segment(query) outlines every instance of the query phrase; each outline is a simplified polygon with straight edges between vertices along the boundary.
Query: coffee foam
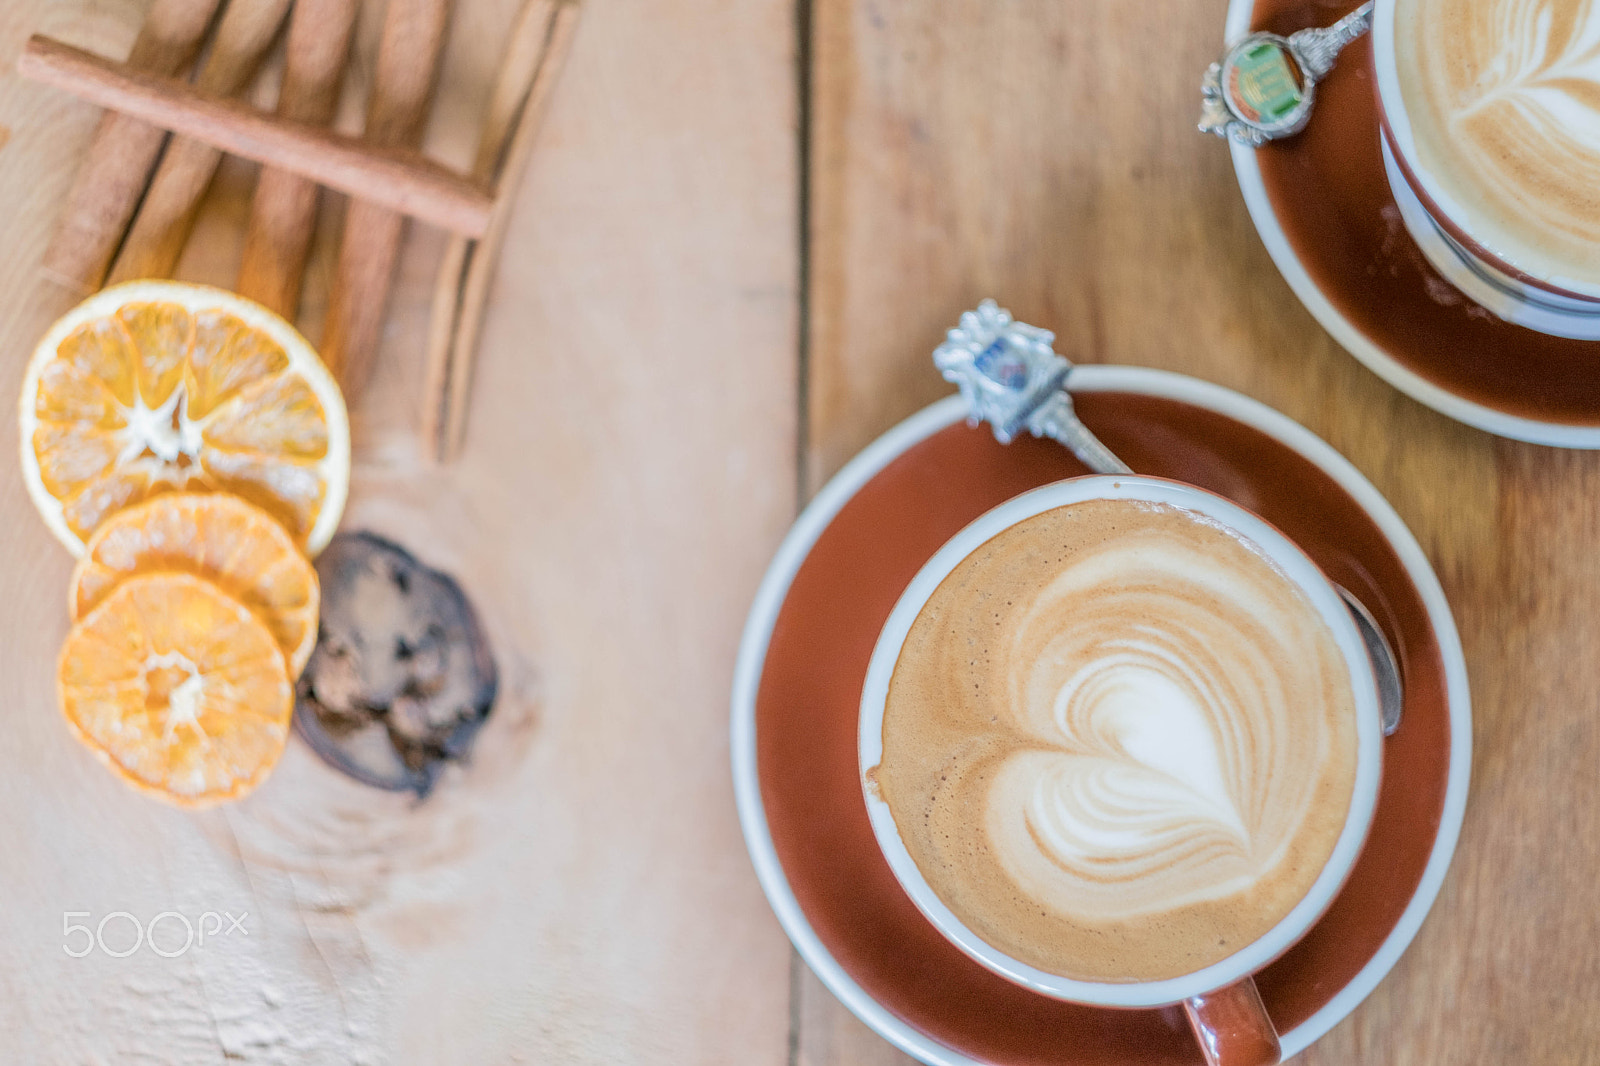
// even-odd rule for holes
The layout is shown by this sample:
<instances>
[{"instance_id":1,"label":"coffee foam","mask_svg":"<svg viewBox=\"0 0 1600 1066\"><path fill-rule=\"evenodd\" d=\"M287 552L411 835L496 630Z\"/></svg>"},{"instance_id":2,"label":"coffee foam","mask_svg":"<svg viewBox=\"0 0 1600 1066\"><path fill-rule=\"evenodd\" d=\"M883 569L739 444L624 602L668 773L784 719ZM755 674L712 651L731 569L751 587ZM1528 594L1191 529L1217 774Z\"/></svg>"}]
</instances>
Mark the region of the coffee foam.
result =
<instances>
[{"instance_id":1,"label":"coffee foam","mask_svg":"<svg viewBox=\"0 0 1600 1066\"><path fill-rule=\"evenodd\" d=\"M1455 221L1498 257L1531 276L1600 286L1600 3L1595 0L1398 0L1393 31L1399 87L1416 145L1416 160L1461 211Z\"/></svg>"},{"instance_id":2,"label":"coffee foam","mask_svg":"<svg viewBox=\"0 0 1600 1066\"><path fill-rule=\"evenodd\" d=\"M1355 780L1356 736L1349 676L1333 634L1304 594L1259 550L1207 518L1163 504L1100 500L1049 510L991 539L947 577L912 625L890 684L877 782L913 859L938 897L972 930L997 949L1048 972L1085 980L1158 980L1193 972L1240 950L1275 926L1311 888L1343 828Z\"/></svg>"}]
</instances>

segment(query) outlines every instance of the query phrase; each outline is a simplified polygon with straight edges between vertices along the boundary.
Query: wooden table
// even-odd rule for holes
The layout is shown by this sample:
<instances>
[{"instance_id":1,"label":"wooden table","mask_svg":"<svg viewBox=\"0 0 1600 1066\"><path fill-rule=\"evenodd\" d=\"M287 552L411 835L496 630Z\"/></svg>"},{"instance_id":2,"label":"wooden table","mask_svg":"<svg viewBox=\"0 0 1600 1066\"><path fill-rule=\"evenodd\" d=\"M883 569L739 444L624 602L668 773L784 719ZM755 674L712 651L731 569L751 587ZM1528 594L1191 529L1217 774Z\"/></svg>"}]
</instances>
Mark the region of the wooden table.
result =
<instances>
[{"instance_id":1,"label":"wooden table","mask_svg":"<svg viewBox=\"0 0 1600 1066\"><path fill-rule=\"evenodd\" d=\"M242 805L192 816L135 797L91 762L57 721L52 682L71 561L33 516L15 463L0 468L0 689L10 728L0 750L0 1057L16 1063L895 1063L907 1061L845 1012L794 957L758 890L737 829L727 768L726 705L736 639L759 576L797 507L859 447L945 390L927 356L959 311L993 294L1023 319L1055 329L1072 358L1165 367L1217 381L1281 408L1344 451L1397 507L1436 565L1461 625L1475 695L1475 780L1460 849L1437 906L1405 958L1362 1007L1302 1058L1306 1063L1600 1063L1600 893L1600 619L1600 456L1508 443L1460 426L1398 395L1341 351L1294 300L1251 230L1222 145L1193 132L1198 74L1217 50L1224 0L929 0L591 1L525 185L489 316L465 457L443 471L422 463L415 435L422 335L439 235L412 229L377 379L355 413L357 484L346 527L384 530L459 576L484 613L503 670L503 697L471 765L421 805L347 784L295 742L271 782ZM0 395L14 396L31 342L68 302L34 271L95 111L9 73L26 34L41 30L112 55L126 51L144 3L13 0L0 14ZM428 146L440 158L463 165L512 0L461 0ZM62 912L154 914L248 911L247 930L176 957L65 954ZM226 282L233 272L254 168L230 162L221 174L181 275ZM357 72L369 64L377 18L365 12ZM329 247L311 265L326 289ZM106 940L132 940L118 918Z\"/></svg>"}]
</instances>

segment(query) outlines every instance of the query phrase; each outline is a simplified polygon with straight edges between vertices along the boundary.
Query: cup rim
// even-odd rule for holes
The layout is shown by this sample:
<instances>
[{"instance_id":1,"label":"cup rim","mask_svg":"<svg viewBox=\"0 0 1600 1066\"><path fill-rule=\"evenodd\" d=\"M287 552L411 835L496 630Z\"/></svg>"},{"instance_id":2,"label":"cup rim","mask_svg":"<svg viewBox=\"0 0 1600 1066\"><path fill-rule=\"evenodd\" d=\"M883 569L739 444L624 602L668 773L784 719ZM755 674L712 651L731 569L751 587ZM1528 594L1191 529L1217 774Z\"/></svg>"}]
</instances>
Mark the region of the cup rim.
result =
<instances>
[{"instance_id":1,"label":"cup rim","mask_svg":"<svg viewBox=\"0 0 1600 1066\"><path fill-rule=\"evenodd\" d=\"M1150 1007L1171 1004L1228 986L1262 969L1295 944L1316 923L1339 892L1360 855L1375 811L1382 770L1381 719L1373 670L1360 634L1331 582L1299 546L1265 520L1228 499L1203 488L1170 479L1130 475L1090 475L1052 483L1003 502L962 529L929 559L903 592L879 634L865 675L858 724L858 771L873 833L896 879L918 909L947 940L986 968L1028 989L1053 998L1102 1007ZM889 683L905 638L923 606L949 573L983 543L1019 522L1057 507L1098 499L1134 499L1185 507L1218 521L1255 543L1306 593L1331 628L1351 676L1357 722L1357 768L1345 821L1325 866L1304 897L1267 932L1225 958L1192 973L1154 981L1114 982L1078 980L1040 970L993 947L971 930L934 893L907 850L889 808L870 779L882 759L882 725Z\"/></svg>"},{"instance_id":2,"label":"cup rim","mask_svg":"<svg viewBox=\"0 0 1600 1066\"><path fill-rule=\"evenodd\" d=\"M1562 303L1563 298L1498 271L1493 263L1472 251L1436 221L1401 168L1388 135L1380 135L1380 156L1391 195L1405 228L1425 258L1443 278L1471 300L1507 322L1552 336L1585 341L1600 340L1600 303L1588 302L1585 310Z\"/></svg>"},{"instance_id":3,"label":"cup rim","mask_svg":"<svg viewBox=\"0 0 1600 1066\"><path fill-rule=\"evenodd\" d=\"M1391 147L1398 170L1431 219L1455 241L1490 268L1521 283L1563 298L1600 304L1600 284L1554 274L1537 274L1498 251L1469 226L1469 215L1416 156L1414 131L1399 83L1395 36L1395 21L1399 0L1375 0L1371 29L1375 98L1381 135Z\"/></svg>"}]
</instances>

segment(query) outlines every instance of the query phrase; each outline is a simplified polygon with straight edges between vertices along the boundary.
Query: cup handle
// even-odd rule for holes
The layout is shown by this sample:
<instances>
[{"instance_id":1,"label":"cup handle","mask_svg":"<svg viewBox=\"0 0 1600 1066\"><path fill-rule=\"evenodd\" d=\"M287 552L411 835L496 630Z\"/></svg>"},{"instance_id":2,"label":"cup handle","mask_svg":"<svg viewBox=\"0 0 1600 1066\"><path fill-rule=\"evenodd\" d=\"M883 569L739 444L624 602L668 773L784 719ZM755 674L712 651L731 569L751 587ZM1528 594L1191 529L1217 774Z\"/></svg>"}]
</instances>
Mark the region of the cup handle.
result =
<instances>
[{"instance_id":1,"label":"cup handle","mask_svg":"<svg viewBox=\"0 0 1600 1066\"><path fill-rule=\"evenodd\" d=\"M1277 1032L1265 1009L1253 979L1247 976L1233 985L1184 1001L1184 1010L1204 1055L1207 1066L1276 1066L1281 1062L1282 1052Z\"/></svg>"}]
</instances>

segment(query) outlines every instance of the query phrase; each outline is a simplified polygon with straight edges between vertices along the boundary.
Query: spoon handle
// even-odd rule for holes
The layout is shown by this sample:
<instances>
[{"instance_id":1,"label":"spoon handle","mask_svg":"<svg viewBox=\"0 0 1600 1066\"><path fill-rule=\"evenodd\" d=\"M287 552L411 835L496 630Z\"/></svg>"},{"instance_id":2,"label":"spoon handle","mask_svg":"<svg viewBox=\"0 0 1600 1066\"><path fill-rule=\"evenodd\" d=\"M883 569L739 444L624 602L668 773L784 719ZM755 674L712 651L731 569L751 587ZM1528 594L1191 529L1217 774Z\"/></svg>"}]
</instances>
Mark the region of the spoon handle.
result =
<instances>
[{"instance_id":1,"label":"spoon handle","mask_svg":"<svg viewBox=\"0 0 1600 1066\"><path fill-rule=\"evenodd\" d=\"M1286 40L1302 68L1314 80L1320 80L1330 71L1339 52L1347 45L1367 32L1371 24L1374 4L1372 0L1368 1L1334 23L1326 27L1304 29L1290 35Z\"/></svg>"},{"instance_id":2,"label":"spoon handle","mask_svg":"<svg viewBox=\"0 0 1600 1066\"><path fill-rule=\"evenodd\" d=\"M1063 444L1095 474L1131 474L1132 470L1089 430L1076 415L1070 395L1064 387L1054 393L1030 415L1026 426L1036 436L1052 438Z\"/></svg>"}]
</instances>

